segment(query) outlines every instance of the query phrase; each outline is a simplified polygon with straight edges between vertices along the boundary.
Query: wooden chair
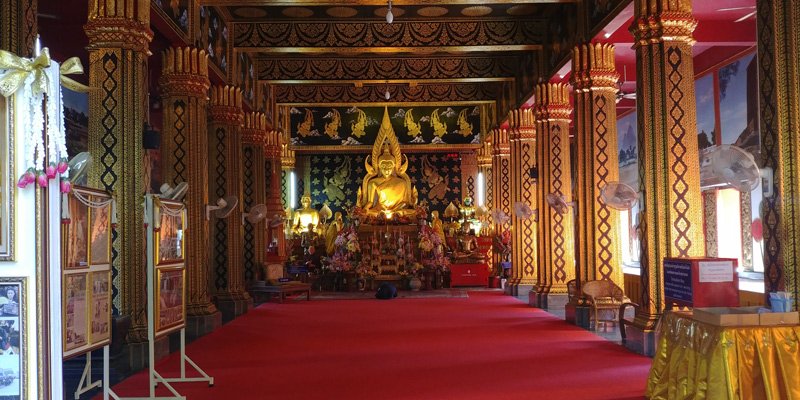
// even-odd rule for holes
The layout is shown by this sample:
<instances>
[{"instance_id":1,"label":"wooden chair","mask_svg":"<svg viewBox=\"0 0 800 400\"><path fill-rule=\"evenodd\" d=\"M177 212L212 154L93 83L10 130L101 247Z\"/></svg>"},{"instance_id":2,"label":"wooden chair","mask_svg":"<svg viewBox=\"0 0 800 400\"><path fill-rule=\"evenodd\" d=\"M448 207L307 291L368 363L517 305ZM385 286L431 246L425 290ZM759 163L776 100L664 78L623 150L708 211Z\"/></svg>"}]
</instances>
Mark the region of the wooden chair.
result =
<instances>
[{"instance_id":1,"label":"wooden chair","mask_svg":"<svg viewBox=\"0 0 800 400\"><path fill-rule=\"evenodd\" d=\"M582 287L582 291L589 301L591 308L591 314L590 318L594 320L594 329L596 330L600 322L617 324L619 319L619 314L623 304L630 303L630 299L625 296L623 290L618 286L609 280L596 280L583 283Z\"/></svg>"}]
</instances>

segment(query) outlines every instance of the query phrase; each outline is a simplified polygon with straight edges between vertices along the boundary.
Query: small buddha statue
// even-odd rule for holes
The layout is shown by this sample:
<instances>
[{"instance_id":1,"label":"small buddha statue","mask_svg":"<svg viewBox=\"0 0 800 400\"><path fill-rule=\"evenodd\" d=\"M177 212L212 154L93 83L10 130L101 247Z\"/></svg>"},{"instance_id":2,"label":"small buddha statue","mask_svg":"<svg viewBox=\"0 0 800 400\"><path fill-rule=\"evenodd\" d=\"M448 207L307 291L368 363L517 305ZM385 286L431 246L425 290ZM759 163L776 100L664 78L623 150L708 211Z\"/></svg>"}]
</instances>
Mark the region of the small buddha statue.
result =
<instances>
[{"instance_id":1,"label":"small buddha statue","mask_svg":"<svg viewBox=\"0 0 800 400\"><path fill-rule=\"evenodd\" d=\"M367 172L359 189L357 206L361 208L368 217L375 217L382 216L389 220L395 215L403 217L413 216L416 212L417 198L417 190L411 184L411 180L405 172L408 166L408 159L400 153L400 146L394 132L386 109L378 135L374 144L372 154L366 158L365 165Z\"/></svg>"},{"instance_id":2,"label":"small buddha statue","mask_svg":"<svg viewBox=\"0 0 800 400\"><path fill-rule=\"evenodd\" d=\"M458 236L458 251L455 252L454 256L457 262L469 262L482 261L486 256L480 252L478 248L478 243L474 229L470 229Z\"/></svg>"},{"instance_id":3,"label":"small buddha statue","mask_svg":"<svg viewBox=\"0 0 800 400\"><path fill-rule=\"evenodd\" d=\"M459 206L460 222L461 226L467 231L477 228L478 221L475 217L476 212L476 208L474 206L473 199L467 195Z\"/></svg>"},{"instance_id":4,"label":"small buddha statue","mask_svg":"<svg viewBox=\"0 0 800 400\"><path fill-rule=\"evenodd\" d=\"M439 218L439 212L435 210L431 212L431 227L434 232L441 239L441 243L445 244L445 235L442 221Z\"/></svg>"},{"instance_id":5,"label":"small buddha statue","mask_svg":"<svg viewBox=\"0 0 800 400\"><path fill-rule=\"evenodd\" d=\"M319 212L315 209L311 208L311 199L310 195L306 194L301 197L301 202L302 208L295 211L294 214L292 226L294 233L299 234L305 232L313 232L316 230L319 223Z\"/></svg>"},{"instance_id":6,"label":"small buddha statue","mask_svg":"<svg viewBox=\"0 0 800 400\"><path fill-rule=\"evenodd\" d=\"M325 236L326 246L326 251L328 255L332 255L335 251L335 247L334 243L338 235L344 227L343 217L341 212L337 211L334 215L334 219L327 228Z\"/></svg>"}]
</instances>

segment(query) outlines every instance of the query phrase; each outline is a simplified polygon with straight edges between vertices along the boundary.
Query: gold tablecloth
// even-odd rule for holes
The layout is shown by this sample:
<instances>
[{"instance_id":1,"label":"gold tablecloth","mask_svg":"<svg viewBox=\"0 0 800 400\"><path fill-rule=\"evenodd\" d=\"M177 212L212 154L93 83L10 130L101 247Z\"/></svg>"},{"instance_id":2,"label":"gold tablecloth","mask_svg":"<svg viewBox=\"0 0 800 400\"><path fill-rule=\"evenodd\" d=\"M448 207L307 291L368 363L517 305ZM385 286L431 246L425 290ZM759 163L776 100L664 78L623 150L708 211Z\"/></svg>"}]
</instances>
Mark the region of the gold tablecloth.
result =
<instances>
[{"instance_id":1,"label":"gold tablecloth","mask_svg":"<svg viewBox=\"0 0 800 400\"><path fill-rule=\"evenodd\" d=\"M748 399L764 399L775 400L800 399L800 354L798 348L800 341L800 326L775 326L719 327L691 319L691 313L681 312L667 312L662 318L658 332L659 336L657 350L647 383L647 396L651 399Z\"/></svg>"}]
</instances>

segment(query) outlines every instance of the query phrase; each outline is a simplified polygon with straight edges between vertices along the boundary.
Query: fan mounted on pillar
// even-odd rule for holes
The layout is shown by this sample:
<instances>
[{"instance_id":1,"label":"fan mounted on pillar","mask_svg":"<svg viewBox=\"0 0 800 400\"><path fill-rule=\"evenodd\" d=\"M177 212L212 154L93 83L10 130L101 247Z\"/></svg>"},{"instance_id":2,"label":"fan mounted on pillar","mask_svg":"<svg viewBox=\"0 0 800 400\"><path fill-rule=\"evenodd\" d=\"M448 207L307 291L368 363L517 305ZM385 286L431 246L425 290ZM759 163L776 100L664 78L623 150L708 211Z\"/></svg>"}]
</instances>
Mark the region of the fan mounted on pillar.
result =
<instances>
[{"instance_id":1,"label":"fan mounted on pillar","mask_svg":"<svg viewBox=\"0 0 800 400\"><path fill-rule=\"evenodd\" d=\"M514 212L516 217L525 220L532 218L534 221L538 221L538 210L533 210L527 203L523 202L516 202L514 205Z\"/></svg>"},{"instance_id":2,"label":"fan mounted on pillar","mask_svg":"<svg viewBox=\"0 0 800 400\"><path fill-rule=\"evenodd\" d=\"M85 185L88 172L91 167L93 161L89 152L81 152L68 161L69 169L68 167L69 175L69 182L74 185Z\"/></svg>"},{"instance_id":3,"label":"fan mounted on pillar","mask_svg":"<svg viewBox=\"0 0 800 400\"><path fill-rule=\"evenodd\" d=\"M576 205L574 202L566 202L565 196L554 193L548 193L546 196L546 200L549 206L558 214L562 215L567 213L569 207Z\"/></svg>"},{"instance_id":4,"label":"fan mounted on pillar","mask_svg":"<svg viewBox=\"0 0 800 400\"><path fill-rule=\"evenodd\" d=\"M242 222L243 226L248 221L252 226L260 222L266 218L267 213L267 209L266 205L262 204L258 204L250 208L250 210L246 213L242 213Z\"/></svg>"},{"instance_id":5,"label":"fan mounted on pillar","mask_svg":"<svg viewBox=\"0 0 800 400\"><path fill-rule=\"evenodd\" d=\"M160 197L166 199L178 201L182 200L186 194L188 190L188 183L182 181L173 188L168 184L163 184L160 188L161 193Z\"/></svg>"},{"instance_id":6,"label":"fan mounted on pillar","mask_svg":"<svg viewBox=\"0 0 800 400\"><path fill-rule=\"evenodd\" d=\"M600 190L600 195L599 199L601 203L606 205L613 209L621 211L630 210L635 204L638 199L638 193L629 185L619 182L607 182Z\"/></svg>"},{"instance_id":7,"label":"fan mounted on pillar","mask_svg":"<svg viewBox=\"0 0 800 400\"><path fill-rule=\"evenodd\" d=\"M206 219L210 221L211 215L212 210L216 218L227 218L231 214L238 204L238 198L235 196L226 196L225 198L221 198L217 200L216 205L206 205Z\"/></svg>"}]
</instances>

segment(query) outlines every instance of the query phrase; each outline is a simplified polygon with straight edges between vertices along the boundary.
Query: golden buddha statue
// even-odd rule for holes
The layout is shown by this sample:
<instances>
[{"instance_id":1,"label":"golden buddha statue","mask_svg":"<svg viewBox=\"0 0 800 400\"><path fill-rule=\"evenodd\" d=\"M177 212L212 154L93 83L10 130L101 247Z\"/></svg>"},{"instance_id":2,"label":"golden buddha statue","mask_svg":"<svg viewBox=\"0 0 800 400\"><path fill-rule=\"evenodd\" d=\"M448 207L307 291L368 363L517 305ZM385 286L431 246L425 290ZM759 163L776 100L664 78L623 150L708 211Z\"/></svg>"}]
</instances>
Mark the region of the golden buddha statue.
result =
<instances>
[{"instance_id":1,"label":"golden buddha statue","mask_svg":"<svg viewBox=\"0 0 800 400\"><path fill-rule=\"evenodd\" d=\"M439 212L434 209L431 213L431 227L434 232L441 239L441 243L445 244L446 240L442 221L439 218Z\"/></svg>"},{"instance_id":2,"label":"golden buddha statue","mask_svg":"<svg viewBox=\"0 0 800 400\"><path fill-rule=\"evenodd\" d=\"M314 233L318 226L319 222L319 212L311 207L311 199L310 195L306 194L301 197L301 202L302 208L294 211L292 226L293 232L299 234L305 232L309 232Z\"/></svg>"},{"instance_id":3,"label":"golden buddha statue","mask_svg":"<svg viewBox=\"0 0 800 400\"><path fill-rule=\"evenodd\" d=\"M359 189L358 194L357 206L363 209L367 217L377 217L382 215L389 220L394 216L408 217L416 214L417 196L417 189L412 187L410 179L406 173L408 162L407 158L400 153L400 147L390 122L388 112L385 108L383 120L372 150L372 154L365 159L365 165L367 172Z\"/></svg>"}]
</instances>

